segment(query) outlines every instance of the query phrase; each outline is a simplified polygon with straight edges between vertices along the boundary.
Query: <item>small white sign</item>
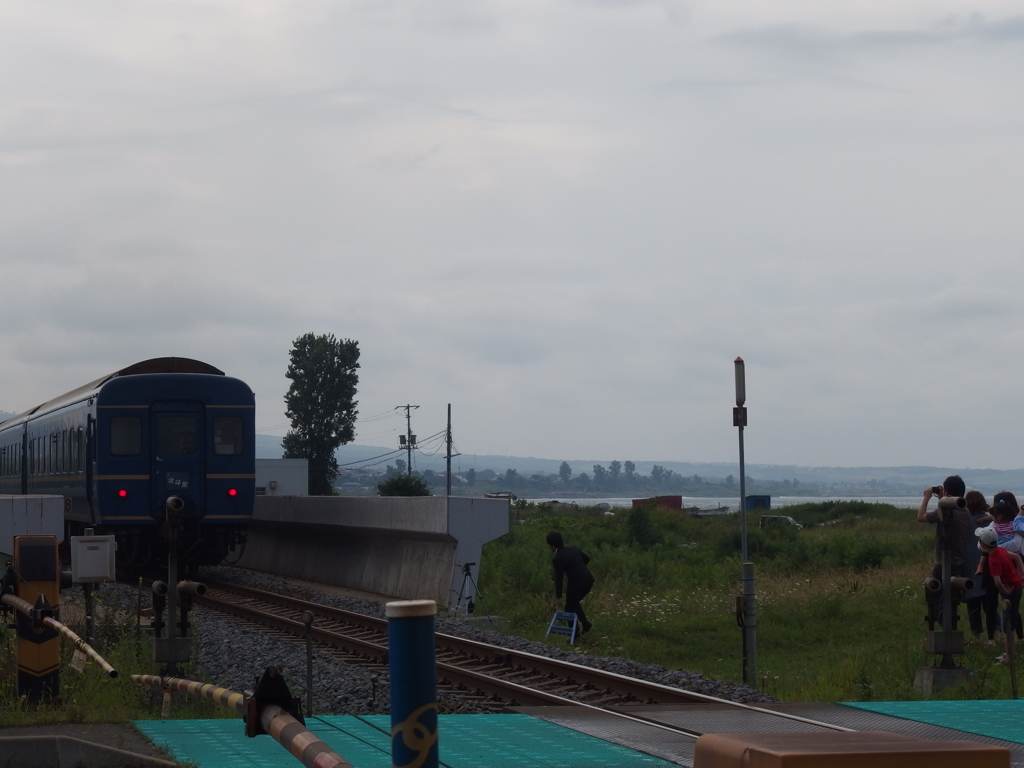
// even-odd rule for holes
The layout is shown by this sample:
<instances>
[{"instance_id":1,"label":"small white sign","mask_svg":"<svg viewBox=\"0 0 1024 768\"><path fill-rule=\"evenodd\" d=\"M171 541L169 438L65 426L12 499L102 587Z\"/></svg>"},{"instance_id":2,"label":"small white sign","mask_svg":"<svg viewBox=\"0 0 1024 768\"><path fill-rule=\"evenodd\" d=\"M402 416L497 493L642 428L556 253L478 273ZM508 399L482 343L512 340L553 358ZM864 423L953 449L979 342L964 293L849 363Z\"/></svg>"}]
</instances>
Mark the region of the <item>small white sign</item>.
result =
<instances>
[{"instance_id":1,"label":"small white sign","mask_svg":"<svg viewBox=\"0 0 1024 768\"><path fill-rule=\"evenodd\" d=\"M171 695L171 691L164 691L163 696L161 715L162 718L168 718L170 715Z\"/></svg>"},{"instance_id":2,"label":"small white sign","mask_svg":"<svg viewBox=\"0 0 1024 768\"><path fill-rule=\"evenodd\" d=\"M80 673L83 673L87 662L87 655L80 650L75 650L71 663L71 668Z\"/></svg>"}]
</instances>

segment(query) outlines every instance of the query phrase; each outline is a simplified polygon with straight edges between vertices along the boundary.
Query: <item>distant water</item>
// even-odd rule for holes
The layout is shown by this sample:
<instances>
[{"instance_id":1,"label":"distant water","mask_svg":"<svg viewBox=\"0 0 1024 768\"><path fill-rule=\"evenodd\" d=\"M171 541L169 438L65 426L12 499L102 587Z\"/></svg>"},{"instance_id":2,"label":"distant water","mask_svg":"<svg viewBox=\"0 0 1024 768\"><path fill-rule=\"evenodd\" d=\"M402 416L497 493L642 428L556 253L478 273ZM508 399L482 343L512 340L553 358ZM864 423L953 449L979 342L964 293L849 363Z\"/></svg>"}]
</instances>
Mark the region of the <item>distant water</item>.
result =
<instances>
[{"instance_id":1,"label":"distant water","mask_svg":"<svg viewBox=\"0 0 1024 768\"><path fill-rule=\"evenodd\" d=\"M798 504L815 503L829 500L838 501L859 501L888 504L899 507L916 509L920 505L921 496L881 496L877 497L857 496L771 496L771 509L777 509ZM714 509L723 506L734 512L739 510L739 495L732 497L691 497L683 496L683 507L697 507L704 510ZM632 498L574 498L546 497L528 500L535 502L548 501L589 506L605 503L613 507L632 507Z\"/></svg>"}]
</instances>

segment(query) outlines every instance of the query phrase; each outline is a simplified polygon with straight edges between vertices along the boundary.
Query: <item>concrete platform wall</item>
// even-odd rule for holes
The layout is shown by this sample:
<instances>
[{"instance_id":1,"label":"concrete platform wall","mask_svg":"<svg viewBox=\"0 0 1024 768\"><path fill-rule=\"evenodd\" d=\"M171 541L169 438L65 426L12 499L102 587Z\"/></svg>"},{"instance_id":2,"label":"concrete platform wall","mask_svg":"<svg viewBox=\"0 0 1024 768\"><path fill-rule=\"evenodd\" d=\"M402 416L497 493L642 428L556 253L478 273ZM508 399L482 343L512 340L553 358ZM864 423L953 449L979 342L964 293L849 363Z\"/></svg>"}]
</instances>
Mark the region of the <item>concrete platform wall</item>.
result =
<instances>
[{"instance_id":1,"label":"concrete platform wall","mask_svg":"<svg viewBox=\"0 0 1024 768\"><path fill-rule=\"evenodd\" d=\"M472 561L473 580L477 578L483 544L508 532L508 500L457 497L356 497L258 496L245 552L239 563L242 567L406 599L434 599L442 609L457 602L459 591L463 588L463 603L476 595L472 581L463 586L462 564Z\"/></svg>"}]
</instances>

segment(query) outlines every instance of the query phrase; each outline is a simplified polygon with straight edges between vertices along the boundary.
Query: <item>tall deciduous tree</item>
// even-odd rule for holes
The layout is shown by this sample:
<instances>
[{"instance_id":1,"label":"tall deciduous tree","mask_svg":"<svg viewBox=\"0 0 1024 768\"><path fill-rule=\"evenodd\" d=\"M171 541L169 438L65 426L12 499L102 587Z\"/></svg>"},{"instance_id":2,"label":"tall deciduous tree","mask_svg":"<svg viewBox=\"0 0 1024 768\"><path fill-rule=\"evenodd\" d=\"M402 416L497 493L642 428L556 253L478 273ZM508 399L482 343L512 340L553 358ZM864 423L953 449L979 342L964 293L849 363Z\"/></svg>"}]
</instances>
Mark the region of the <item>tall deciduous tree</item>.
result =
<instances>
[{"instance_id":1,"label":"tall deciduous tree","mask_svg":"<svg viewBox=\"0 0 1024 768\"><path fill-rule=\"evenodd\" d=\"M355 396L358 382L359 354L358 342L345 339L336 339L333 334L319 335L307 333L294 341L286 376L292 382L285 397L286 413L293 425L283 440L284 458L307 458L309 466L309 494L314 495L329 495L333 493L333 484L338 469L335 452L338 447L354 439L354 425L357 414Z\"/></svg>"},{"instance_id":2,"label":"tall deciduous tree","mask_svg":"<svg viewBox=\"0 0 1024 768\"><path fill-rule=\"evenodd\" d=\"M567 483L572 475L572 471L570 466L565 460L560 464L559 474L562 481Z\"/></svg>"}]
</instances>

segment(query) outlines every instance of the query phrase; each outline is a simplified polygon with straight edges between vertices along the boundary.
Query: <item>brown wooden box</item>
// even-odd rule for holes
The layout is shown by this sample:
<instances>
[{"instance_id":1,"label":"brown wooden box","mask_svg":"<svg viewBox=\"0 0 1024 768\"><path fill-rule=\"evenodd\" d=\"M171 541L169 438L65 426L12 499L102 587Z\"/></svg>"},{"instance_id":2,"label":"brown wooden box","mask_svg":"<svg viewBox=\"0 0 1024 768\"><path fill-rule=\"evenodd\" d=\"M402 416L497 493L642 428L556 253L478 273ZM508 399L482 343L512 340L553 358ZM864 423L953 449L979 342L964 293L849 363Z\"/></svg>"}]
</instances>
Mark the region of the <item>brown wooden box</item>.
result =
<instances>
[{"instance_id":1,"label":"brown wooden box","mask_svg":"<svg viewBox=\"0 0 1024 768\"><path fill-rule=\"evenodd\" d=\"M1006 748L990 746L968 741L934 741L881 731L860 731L856 732L805 732L726 734L706 734L697 739L693 768L862 768L968 768L1011 768L1010 753Z\"/></svg>"}]
</instances>

